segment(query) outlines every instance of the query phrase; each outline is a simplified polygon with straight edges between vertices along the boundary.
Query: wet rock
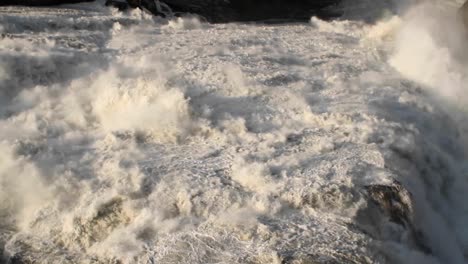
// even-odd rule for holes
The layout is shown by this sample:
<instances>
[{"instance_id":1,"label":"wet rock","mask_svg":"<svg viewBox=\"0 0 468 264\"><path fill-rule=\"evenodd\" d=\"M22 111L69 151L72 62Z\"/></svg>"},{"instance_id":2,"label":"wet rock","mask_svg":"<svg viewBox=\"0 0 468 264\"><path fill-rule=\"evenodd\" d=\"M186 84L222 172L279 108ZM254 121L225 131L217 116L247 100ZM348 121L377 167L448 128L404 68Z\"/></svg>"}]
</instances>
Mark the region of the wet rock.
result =
<instances>
[{"instance_id":1,"label":"wet rock","mask_svg":"<svg viewBox=\"0 0 468 264\"><path fill-rule=\"evenodd\" d=\"M416 229L414 223L414 211L412 194L398 181L394 181L392 184L384 185L373 185L365 186L365 190L368 202L367 207L358 212L356 219L359 227L363 232L378 240L387 240L400 241L405 240L410 245L428 254L431 254L431 249L424 243L425 240L421 231Z\"/></svg>"},{"instance_id":2,"label":"wet rock","mask_svg":"<svg viewBox=\"0 0 468 264\"><path fill-rule=\"evenodd\" d=\"M323 18L335 17L341 15L327 8L338 3L341 0L189 0L166 0L162 1L154 0L107 0L106 5L114 6L121 10L132 8L140 8L145 9L154 14L160 16L169 16L189 13L199 15L211 22L252 21L263 21L268 20L281 22L295 20L309 20L311 16L318 16ZM54 5L83 2L89 2L93 0L2 0L0 5L46 6Z\"/></svg>"},{"instance_id":3,"label":"wet rock","mask_svg":"<svg viewBox=\"0 0 468 264\"><path fill-rule=\"evenodd\" d=\"M132 7L128 2L120 1L107 0L105 4L107 6L112 6L117 8L121 11L127 10L127 9L131 8L135 8L138 6Z\"/></svg>"},{"instance_id":4,"label":"wet rock","mask_svg":"<svg viewBox=\"0 0 468 264\"><path fill-rule=\"evenodd\" d=\"M1 1L0 2L0 6L14 5L35 6L47 6L65 4L69 4L83 2L91 2L95 0L3 0Z\"/></svg>"},{"instance_id":5,"label":"wet rock","mask_svg":"<svg viewBox=\"0 0 468 264\"><path fill-rule=\"evenodd\" d=\"M165 2L174 10L180 12L186 12L198 14L213 22L246 21L275 20L308 20L312 15L320 16L324 18L339 15L332 12L327 8L339 2L339 0L248 0L197 0L193 1L179 0L166 0Z\"/></svg>"},{"instance_id":6,"label":"wet rock","mask_svg":"<svg viewBox=\"0 0 468 264\"><path fill-rule=\"evenodd\" d=\"M312 15L320 16L324 18L333 16L339 14L334 14L326 8L338 3L340 1L334 0L255 0L231 0L229 5L234 11L236 15L236 20L245 21L280 19L291 20L309 20Z\"/></svg>"},{"instance_id":7,"label":"wet rock","mask_svg":"<svg viewBox=\"0 0 468 264\"><path fill-rule=\"evenodd\" d=\"M382 211L385 215L389 217L390 221L408 228L411 224L412 220L413 210L411 196L410 192L406 189L398 182L394 181L394 185L376 185L366 186L366 188L370 201L376 204Z\"/></svg>"}]
</instances>

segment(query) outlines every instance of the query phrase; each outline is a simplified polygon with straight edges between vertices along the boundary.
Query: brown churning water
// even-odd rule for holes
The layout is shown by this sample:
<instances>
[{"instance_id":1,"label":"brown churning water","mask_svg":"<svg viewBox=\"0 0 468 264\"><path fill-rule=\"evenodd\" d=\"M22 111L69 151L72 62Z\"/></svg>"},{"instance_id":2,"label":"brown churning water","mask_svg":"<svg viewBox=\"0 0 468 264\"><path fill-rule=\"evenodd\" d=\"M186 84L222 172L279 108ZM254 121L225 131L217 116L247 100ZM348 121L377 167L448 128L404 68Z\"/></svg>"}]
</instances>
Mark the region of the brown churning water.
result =
<instances>
[{"instance_id":1,"label":"brown churning water","mask_svg":"<svg viewBox=\"0 0 468 264\"><path fill-rule=\"evenodd\" d=\"M468 29L468 1L466 1L460 8L458 12L459 17L463 23L466 29L467 27Z\"/></svg>"}]
</instances>

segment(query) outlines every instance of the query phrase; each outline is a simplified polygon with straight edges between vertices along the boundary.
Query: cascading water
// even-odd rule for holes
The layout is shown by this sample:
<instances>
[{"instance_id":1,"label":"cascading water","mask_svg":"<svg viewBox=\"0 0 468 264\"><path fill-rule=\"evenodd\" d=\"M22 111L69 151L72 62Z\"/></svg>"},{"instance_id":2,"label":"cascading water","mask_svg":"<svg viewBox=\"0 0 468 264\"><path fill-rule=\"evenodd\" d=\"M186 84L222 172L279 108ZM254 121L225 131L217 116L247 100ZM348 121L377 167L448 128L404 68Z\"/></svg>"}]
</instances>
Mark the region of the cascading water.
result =
<instances>
[{"instance_id":1,"label":"cascading water","mask_svg":"<svg viewBox=\"0 0 468 264\"><path fill-rule=\"evenodd\" d=\"M468 76L461 25L454 15L459 2L395 3L362 0L342 4L346 17L328 22L313 18L307 23L273 25L255 24L205 24L194 18L161 19L137 10L122 13L97 3L48 8L0 7L0 242L3 262L10 263L467 263L468 229L466 135L466 80Z\"/></svg>"}]
</instances>

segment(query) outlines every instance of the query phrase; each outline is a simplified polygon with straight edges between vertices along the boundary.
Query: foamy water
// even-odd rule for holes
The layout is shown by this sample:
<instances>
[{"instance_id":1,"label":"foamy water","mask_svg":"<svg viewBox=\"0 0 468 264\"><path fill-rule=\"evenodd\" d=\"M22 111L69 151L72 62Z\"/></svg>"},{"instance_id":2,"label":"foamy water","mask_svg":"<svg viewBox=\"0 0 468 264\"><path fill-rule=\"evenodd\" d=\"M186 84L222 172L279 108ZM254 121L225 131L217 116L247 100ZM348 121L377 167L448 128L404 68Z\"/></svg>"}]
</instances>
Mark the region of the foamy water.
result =
<instances>
[{"instance_id":1,"label":"foamy water","mask_svg":"<svg viewBox=\"0 0 468 264\"><path fill-rule=\"evenodd\" d=\"M67 6L59 9L0 8L0 242L4 262L78 263L466 263L468 254L468 228L466 136L466 62L463 56L464 35L454 16L458 2L395 5L388 3L361 1L344 7L347 19L327 22L313 17L309 23L284 25L206 24L192 18L164 21L137 10L124 14L102 7L102 3ZM391 186L398 181L411 195L409 223L398 223L369 202L368 186Z\"/></svg>"}]
</instances>

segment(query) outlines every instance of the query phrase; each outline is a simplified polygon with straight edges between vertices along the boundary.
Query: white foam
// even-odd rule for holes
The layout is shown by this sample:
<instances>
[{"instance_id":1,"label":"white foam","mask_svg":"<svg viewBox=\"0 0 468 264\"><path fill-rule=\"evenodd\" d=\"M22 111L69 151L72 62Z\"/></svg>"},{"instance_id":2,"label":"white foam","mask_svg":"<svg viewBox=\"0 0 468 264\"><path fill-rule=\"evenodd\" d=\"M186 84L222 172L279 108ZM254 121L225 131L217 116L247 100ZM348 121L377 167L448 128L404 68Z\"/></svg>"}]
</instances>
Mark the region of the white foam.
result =
<instances>
[{"instance_id":1,"label":"white foam","mask_svg":"<svg viewBox=\"0 0 468 264\"><path fill-rule=\"evenodd\" d=\"M168 22L167 26L165 26L166 29L183 30L188 30L201 29L205 27L198 18L194 17L180 17L173 19Z\"/></svg>"},{"instance_id":2,"label":"white foam","mask_svg":"<svg viewBox=\"0 0 468 264\"><path fill-rule=\"evenodd\" d=\"M44 182L40 170L26 159L19 157L14 153L14 148L10 146L5 141L0 144L0 151L2 154L0 158L0 173L1 177L0 194L0 199L2 202L2 221L11 221L17 223L18 226L24 229L28 228L30 223L29 220L37 217L37 214L41 207L47 204L53 197L51 197L46 183ZM5 212L8 212L5 219L3 219Z\"/></svg>"},{"instance_id":3,"label":"white foam","mask_svg":"<svg viewBox=\"0 0 468 264\"><path fill-rule=\"evenodd\" d=\"M464 86L465 86L467 73L465 65L466 59L464 54L466 39L462 26L456 18L456 10L452 9L446 11L442 11L429 5L422 5L414 8L408 13L403 26L397 37L397 46L394 54L390 61L391 64L405 75L428 86L441 95L454 101L465 100Z\"/></svg>"},{"instance_id":4,"label":"white foam","mask_svg":"<svg viewBox=\"0 0 468 264\"><path fill-rule=\"evenodd\" d=\"M447 100L463 99L464 64L450 52L458 51L456 35L446 32L447 43L432 30L447 28L451 22L438 24L418 13L383 15L380 23L368 24L350 15L349 20L328 22L314 18L307 24L273 26L233 24L208 26L197 20L182 18L164 23L138 10L123 13L95 7L92 17L82 10L80 6L49 11L34 9L13 14L0 9L0 20L9 37L5 38L0 52L0 83L3 87L0 109L0 218L0 242L6 242L5 253L30 256L39 262L47 263L66 258L73 262L107 261L170 263L278 263L289 260L308 262L315 261L397 263L463 263L468 248L466 222L465 142L457 134L464 126L452 120L453 114L443 101L425 93L427 87L436 94L440 90L448 93ZM369 204L365 185L393 185L396 179L412 193L413 210L411 227L400 225L377 209L370 223L360 217ZM45 30L51 17L64 22L56 30ZM80 30L72 30L74 21L80 22Z\"/></svg>"}]
</instances>

